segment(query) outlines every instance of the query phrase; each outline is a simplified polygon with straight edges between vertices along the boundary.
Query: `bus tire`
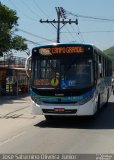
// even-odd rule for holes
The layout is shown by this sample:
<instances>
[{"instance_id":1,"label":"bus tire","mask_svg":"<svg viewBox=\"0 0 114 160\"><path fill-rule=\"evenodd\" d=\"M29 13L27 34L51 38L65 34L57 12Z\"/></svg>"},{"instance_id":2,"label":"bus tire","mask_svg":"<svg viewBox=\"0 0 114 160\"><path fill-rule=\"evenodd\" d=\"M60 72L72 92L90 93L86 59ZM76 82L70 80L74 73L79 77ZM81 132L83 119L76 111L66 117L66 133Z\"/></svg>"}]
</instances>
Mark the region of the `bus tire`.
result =
<instances>
[{"instance_id":1,"label":"bus tire","mask_svg":"<svg viewBox=\"0 0 114 160\"><path fill-rule=\"evenodd\" d=\"M105 103L108 103L109 97L109 90L108 88L107 97L107 102Z\"/></svg>"},{"instance_id":2,"label":"bus tire","mask_svg":"<svg viewBox=\"0 0 114 160\"><path fill-rule=\"evenodd\" d=\"M47 122L48 121L52 121L53 117L50 115L44 115L44 116Z\"/></svg>"},{"instance_id":3,"label":"bus tire","mask_svg":"<svg viewBox=\"0 0 114 160\"><path fill-rule=\"evenodd\" d=\"M98 97L97 110L97 114L99 112L100 108L100 94Z\"/></svg>"}]
</instances>

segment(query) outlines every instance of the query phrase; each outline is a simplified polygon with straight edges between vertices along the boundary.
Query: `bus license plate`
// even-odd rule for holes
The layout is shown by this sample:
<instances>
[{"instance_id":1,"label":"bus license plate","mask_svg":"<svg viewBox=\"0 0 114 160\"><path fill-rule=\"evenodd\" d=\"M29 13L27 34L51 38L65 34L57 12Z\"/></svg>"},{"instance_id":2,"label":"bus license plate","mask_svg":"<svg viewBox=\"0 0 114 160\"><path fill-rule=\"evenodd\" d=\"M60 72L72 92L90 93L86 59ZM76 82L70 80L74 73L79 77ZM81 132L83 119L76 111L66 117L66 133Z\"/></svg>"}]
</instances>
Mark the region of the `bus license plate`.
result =
<instances>
[{"instance_id":1,"label":"bus license plate","mask_svg":"<svg viewBox=\"0 0 114 160\"><path fill-rule=\"evenodd\" d=\"M53 109L57 112L64 112L66 110L63 108L55 108Z\"/></svg>"}]
</instances>

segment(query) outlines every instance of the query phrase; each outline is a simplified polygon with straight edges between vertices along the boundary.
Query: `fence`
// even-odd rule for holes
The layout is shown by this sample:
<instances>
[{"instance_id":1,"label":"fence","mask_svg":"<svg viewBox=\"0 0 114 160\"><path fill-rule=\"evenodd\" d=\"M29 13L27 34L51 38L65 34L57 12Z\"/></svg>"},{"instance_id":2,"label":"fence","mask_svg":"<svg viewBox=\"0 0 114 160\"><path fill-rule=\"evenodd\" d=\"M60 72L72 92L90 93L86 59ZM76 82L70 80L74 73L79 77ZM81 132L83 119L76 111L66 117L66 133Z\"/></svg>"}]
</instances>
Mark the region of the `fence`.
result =
<instances>
[{"instance_id":1,"label":"fence","mask_svg":"<svg viewBox=\"0 0 114 160\"><path fill-rule=\"evenodd\" d=\"M17 95L21 93L25 93L28 92L29 85L29 81L26 75L25 68L24 70L25 62L26 58L23 58L10 55L11 56L7 55L8 56L4 55L6 56L0 61L0 95Z\"/></svg>"},{"instance_id":2,"label":"fence","mask_svg":"<svg viewBox=\"0 0 114 160\"><path fill-rule=\"evenodd\" d=\"M3 66L1 67L6 66L11 68L12 66L14 68L15 67L20 68L24 68L25 64L26 58L13 56L12 54L7 54L9 55L4 55L4 56L0 62L0 66Z\"/></svg>"}]
</instances>

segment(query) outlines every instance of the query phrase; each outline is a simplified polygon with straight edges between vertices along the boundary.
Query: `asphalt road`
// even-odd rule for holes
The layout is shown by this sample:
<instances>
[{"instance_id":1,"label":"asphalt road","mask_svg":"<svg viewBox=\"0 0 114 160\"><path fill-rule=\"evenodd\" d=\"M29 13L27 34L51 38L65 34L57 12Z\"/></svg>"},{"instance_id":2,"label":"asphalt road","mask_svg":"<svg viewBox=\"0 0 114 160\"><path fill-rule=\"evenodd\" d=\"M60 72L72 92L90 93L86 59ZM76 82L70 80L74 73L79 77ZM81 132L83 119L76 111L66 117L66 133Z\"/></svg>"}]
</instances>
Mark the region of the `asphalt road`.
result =
<instances>
[{"instance_id":1,"label":"asphalt road","mask_svg":"<svg viewBox=\"0 0 114 160\"><path fill-rule=\"evenodd\" d=\"M4 100L0 101L0 153L33 153L45 153L56 154L58 153L75 154L89 153L87 154L96 153L108 153L114 154L114 98L113 94L110 98L108 105L102 108L95 119L85 117L77 118L61 118L53 122L47 122L43 116L35 116L31 114L30 102L30 98L28 97L12 100L13 99Z\"/></svg>"}]
</instances>

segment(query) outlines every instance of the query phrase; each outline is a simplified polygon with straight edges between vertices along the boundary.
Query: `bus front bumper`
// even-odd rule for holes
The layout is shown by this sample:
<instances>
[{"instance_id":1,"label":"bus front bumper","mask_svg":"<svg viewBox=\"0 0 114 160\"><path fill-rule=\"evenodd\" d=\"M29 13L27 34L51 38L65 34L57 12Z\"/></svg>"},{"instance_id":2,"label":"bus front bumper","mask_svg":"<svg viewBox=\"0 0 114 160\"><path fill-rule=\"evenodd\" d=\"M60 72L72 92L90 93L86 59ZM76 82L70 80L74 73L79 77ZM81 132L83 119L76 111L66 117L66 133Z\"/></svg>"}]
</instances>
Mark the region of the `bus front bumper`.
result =
<instances>
[{"instance_id":1,"label":"bus front bumper","mask_svg":"<svg viewBox=\"0 0 114 160\"><path fill-rule=\"evenodd\" d=\"M97 105L96 101L92 98L91 100L86 103L82 105L70 104L40 104L42 105L36 104L33 100L32 103L32 110L33 114L40 115L53 115L68 116L85 116L94 115L96 113L97 109Z\"/></svg>"}]
</instances>

